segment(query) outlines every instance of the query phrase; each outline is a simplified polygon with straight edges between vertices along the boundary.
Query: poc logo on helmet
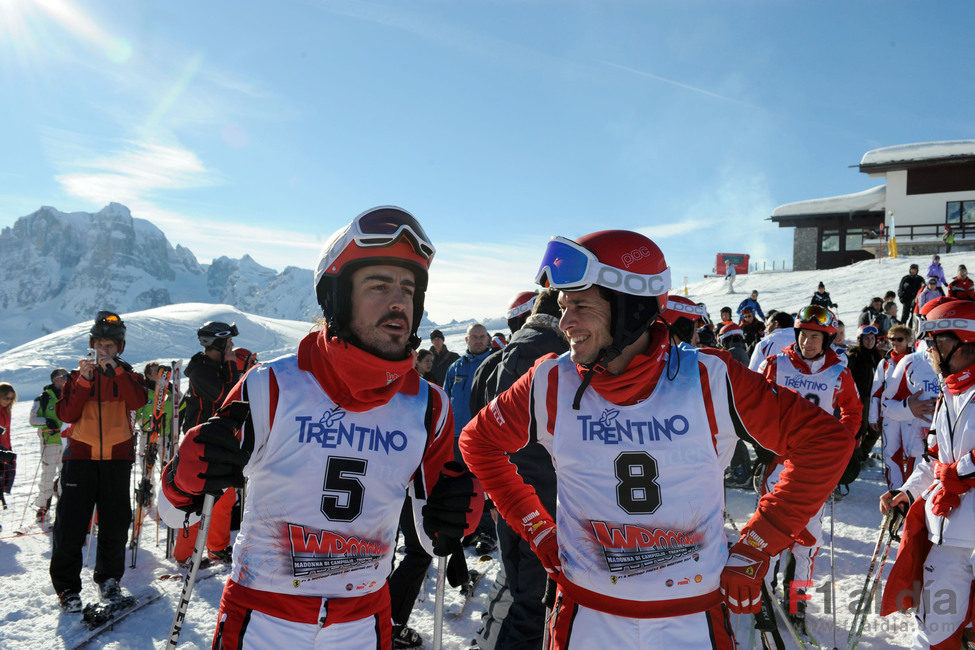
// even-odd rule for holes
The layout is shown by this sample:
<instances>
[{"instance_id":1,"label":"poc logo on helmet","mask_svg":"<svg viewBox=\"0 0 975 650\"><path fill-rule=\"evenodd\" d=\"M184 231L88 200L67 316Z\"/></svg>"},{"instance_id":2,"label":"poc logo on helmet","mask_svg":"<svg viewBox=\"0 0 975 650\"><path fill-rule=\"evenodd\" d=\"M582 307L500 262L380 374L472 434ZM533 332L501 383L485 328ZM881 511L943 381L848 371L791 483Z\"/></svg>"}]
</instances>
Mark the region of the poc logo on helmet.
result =
<instances>
[{"instance_id":1,"label":"poc logo on helmet","mask_svg":"<svg viewBox=\"0 0 975 650\"><path fill-rule=\"evenodd\" d=\"M615 290L620 290L626 293L641 295L659 295L665 292L668 288L665 278L660 275L646 276L628 272L623 272L615 268L603 265L599 270L596 284Z\"/></svg>"},{"instance_id":2,"label":"poc logo on helmet","mask_svg":"<svg viewBox=\"0 0 975 650\"><path fill-rule=\"evenodd\" d=\"M926 321L921 324L922 331L958 330L971 331L975 328L973 322L967 319L953 318L946 318L944 319L933 320Z\"/></svg>"},{"instance_id":3,"label":"poc logo on helmet","mask_svg":"<svg viewBox=\"0 0 975 650\"><path fill-rule=\"evenodd\" d=\"M645 258L650 257L651 253L646 246L641 246L622 255L622 261L625 268L629 268L635 262Z\"/></svg>"}]
</instances>

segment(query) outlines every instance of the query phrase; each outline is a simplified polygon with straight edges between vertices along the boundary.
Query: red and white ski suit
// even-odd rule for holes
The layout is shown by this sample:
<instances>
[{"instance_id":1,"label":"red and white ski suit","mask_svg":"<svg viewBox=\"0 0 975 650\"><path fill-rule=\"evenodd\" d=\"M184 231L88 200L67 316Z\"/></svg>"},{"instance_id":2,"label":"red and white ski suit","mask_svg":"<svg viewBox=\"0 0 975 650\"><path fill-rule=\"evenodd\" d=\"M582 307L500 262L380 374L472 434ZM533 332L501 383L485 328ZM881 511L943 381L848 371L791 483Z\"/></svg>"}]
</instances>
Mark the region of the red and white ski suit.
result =
<instances>
[{"instance_id":1,"label":"red and white ski suit","mask_svg":"<svg viewBox=\"0 0 975 650\"><path fill-rule=\"evenodd\" d=\"M946 378L942 396L933 415L928 453L914 468L913 472L901 488L914 499L907 517L896 562L885 587L882 610L883 616L899 608L916 607L913 649L961 648L961 633L972 617L970 597L975 583L975 478L975 365L962 371ZM923 596L918 588L923 585Z\"/></svg>"},{"instance_id":2,"label":"red and white ski suit","mask_svg":"<svg viewBox=\"0 0 975 650\"><path fill-rule=\"evenodd\" d=\"M940 393L939 381L931 365L925 348L899 358L892 370L888 370L882 384L882 391L878 399L880 415L883 419L882 442L887 484L890 489L894 489L905 481L912 471L915 464L924 452L924 439L931 422L913 415L906 400L916 393L922 391L921 399L935 399ZM871 419L875 415L871 407ZM878 382L875 375L875 387Z\"/></svg>"},{"instance_id":3,"label":"red and white ski suit","mask_svg":"<svg viewBox=\"0 0 975 650\"><path fill-rule=\"evenodd\" d=\"M723 472L738 436L747 437L788 460L778 487L764 496L744 531L760 526L765 532L771 554L791 545L834 487L852 450L852 440L837 421L790 392L777 390L722 351L667 345L667 329L655 325L647 352L636 355L621 375L595 374L576 411L571 405L585 371L566 356L544 358L480 412L464 429L459 444L465 459L510 525L528 538L523 521L556 521L560 565L558 601L551 625L554 648L629 647L732 647L718 584L728 554L723 525ZM557 509L554 520L506 457L536 439L552 453L558 484Z\"/></svg>"},{"instance_id":4,"label":"red and white ski suit","mask_svg":"<svg viewBox=\"0 0 975 650\"><path fill-rule=\"evenodd\" d=\"M824 356L812 362L803 359L794 344L777 355L768 357L761 366L761 370L768 380L794 391L830 414L839 411L839 420L849 434L851 440L855 439L862 420L862 405L851 373L834 351L828 349ZM822 542L822 521L825 505L808 522L806 530L814 541L808 544L797 543L790 549L796 562L794 578L801 589L809 589L813 580L814 561ZM767 468L764 479L763 492L771 491L780 479L784 466L782 458L777 457ZM771 571L765 576L771 584L775 572ZM848 458L842 462L845 469Z\"/></svg>"},{"instance_id":5,"label":"red and white ski suit","mask_svg":"<svg viewBox=\"0 0 975 650\"><path fill-rule=\"evenodd\" d=\"M251 369L226 400L243 400L250 404L250 417L240 431L242 446L254 449L243 471L249 482L241 530L234 545L232 573L224 590L214 640L214 648L309 647L374 648L391 646L390 604L386 580L391 568L401 508L407 491L412 498L421 543L432 553L419 513L442 468L452 458L453 428L449 402L441 389L420 379L409 360L387 362L321 332L310 333L300 344L297 355L283 357ZM195 429L188 432L180 447L181 462L194 462L201 454L194 441ZM177 507L193 501L168 481L163 485L166 498Z\"/></svg>"}]
</instances>

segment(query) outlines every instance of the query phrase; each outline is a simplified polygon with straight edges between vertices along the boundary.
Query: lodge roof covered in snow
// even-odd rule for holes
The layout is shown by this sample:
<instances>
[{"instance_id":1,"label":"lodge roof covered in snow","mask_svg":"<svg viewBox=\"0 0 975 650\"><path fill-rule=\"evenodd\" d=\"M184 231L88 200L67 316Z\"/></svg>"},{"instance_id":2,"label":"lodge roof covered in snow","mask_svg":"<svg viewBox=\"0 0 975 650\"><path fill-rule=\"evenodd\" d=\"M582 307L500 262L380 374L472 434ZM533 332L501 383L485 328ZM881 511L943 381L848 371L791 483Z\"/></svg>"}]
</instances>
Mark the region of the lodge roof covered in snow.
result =
<instances>
[{"instance_id":1,"label":"lodge roof covered in snow","mask_svg":"<svg viewBox=\"0 0 975 650\"><path fill-rule=\"evenodd\" d=\"M871 150L864 154L859 164L859 171L866 173L884 172L890 170L924 166L971 162L975 161L975 140L955 140L947 141L917 143L898 145Z\"/></svg>"},{"instance_id":2,"label":"lodge roof covered in snow","mask_svg":"<svg viewBox=\"0 0 975 650\"><path fill-rule=\"evenodd\" d=\"M820 198L790 203L779 206L772 213L771 220L778 222L782 225L792 225L784 222L813 217L835 216L870 213L883 214L886 194L886 185L880 185L867 190L855 193L831 197Z\"/></svg>"}]
</instances>

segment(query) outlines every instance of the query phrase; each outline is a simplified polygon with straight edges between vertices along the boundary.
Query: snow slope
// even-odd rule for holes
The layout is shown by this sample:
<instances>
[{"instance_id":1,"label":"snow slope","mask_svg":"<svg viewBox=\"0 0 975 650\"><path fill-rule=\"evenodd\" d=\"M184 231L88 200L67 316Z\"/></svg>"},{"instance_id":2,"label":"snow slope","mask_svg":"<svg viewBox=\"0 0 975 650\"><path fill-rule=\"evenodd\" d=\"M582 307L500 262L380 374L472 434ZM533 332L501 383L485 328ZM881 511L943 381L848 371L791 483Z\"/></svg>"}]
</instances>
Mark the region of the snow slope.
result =
<instances>
[{"instance_id":1,"label":"snow slope","mask_svg":"<svg viewBox=\"0 0 975 650\"><path fill-rule=\"evenodd\" d=\"M27 424L27 412L34 390L53 363L83 355L87 325L78 325L0 355L0 380L14 379L22 400L14 406L13 445L19 456L18 479L2 517L3 530L0 534L0 574L5 593L0 602L0 648L61 648L77 628L76 616L60 614L47 572L50 555L50 535L35 531L24 537L11 536L25 513L29 521L31 481L39 459L36 434ZM928 258L901 258L897 260L870 261L826 271L739 275L737 295L725 295L722 279L709 279L688 286L690 296L706 303L713 317L726 304L733 308L752 289L759 289L762 307L795 310L805 304L821 279L839 306L840 317L850 324L870 298L896 286L912 260L926 269ZM195 328L206 319L236 320L241 332L238 343L258 352L264 360L293 347L310 325L248 315L226 306L191 304L166 307L124 315L132 331L126 357L138 364L150 359L187 358L195 349ZM835 558L838 640L842 647L853 608L876 539L880 518L876 504L884 488L879 467L865 469L849 497L835 505ZM158 582L153 577L175 571L155 544L155 526L147 526L137 569L127 571L122 587L134 593L148 585L167 593L160 599L102 636L92 647L121 648L164 648L179 592L179 582ZM180 648L209 647L219 600L222 577L199 583L189 608ZM905 614L882 619L874 613L868 619L861 648L908 647L913 623ZM480 603L475 601L461 619L447 618L444 636L446 648L465 648L479 625ZM827 589L819 588L809 606L809 628L822 644L832 644L832 613L825 610ZM428 648L432 646L433 579L425 584L426 601L418 603L410 623L422 633ZM754 493L728 489L728 509L740 527L755 507ZM465 323L454 323L444 329L449 348L462 353ZM817 587L822 587L830 573L828 544L821 552L816 567ZM90 567L83 570L84 600L94 600ZM948 276L966 253L942 256ZM496 570L496 561L476 592L483 600ZM456 606L459 597L449 589L448 606ZM831 530L827 505L826 534Z\"/></svg>"}]
</instances>

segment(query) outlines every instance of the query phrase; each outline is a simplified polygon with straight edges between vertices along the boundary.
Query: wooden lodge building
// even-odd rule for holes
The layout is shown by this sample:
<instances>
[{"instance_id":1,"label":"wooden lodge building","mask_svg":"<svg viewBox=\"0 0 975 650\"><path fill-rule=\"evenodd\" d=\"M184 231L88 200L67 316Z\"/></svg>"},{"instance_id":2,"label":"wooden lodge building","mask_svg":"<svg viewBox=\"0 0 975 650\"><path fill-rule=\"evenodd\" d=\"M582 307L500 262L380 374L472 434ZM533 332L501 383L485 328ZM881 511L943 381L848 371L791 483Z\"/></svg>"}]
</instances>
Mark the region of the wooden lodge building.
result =
<instances>
[{"instance_id":1,"label":"wooden lodge building","mask_svg":"<svg viewBox=\"0 0 975 650\"><path fill-rule=\"evenodd\" d=\"M858 193L796 202L777 207L769 218L781 227L794 227L793 270L802 270L834 268L877 256L891 235L895 235L900 254L931 253L944 250L942 239L946 226L950 226L955 236L953 250L975 250L975 139L900 145L868 151L859 164L859 170L873 178L883 178L886 183Z\"/></svg>"}]
</instances>

